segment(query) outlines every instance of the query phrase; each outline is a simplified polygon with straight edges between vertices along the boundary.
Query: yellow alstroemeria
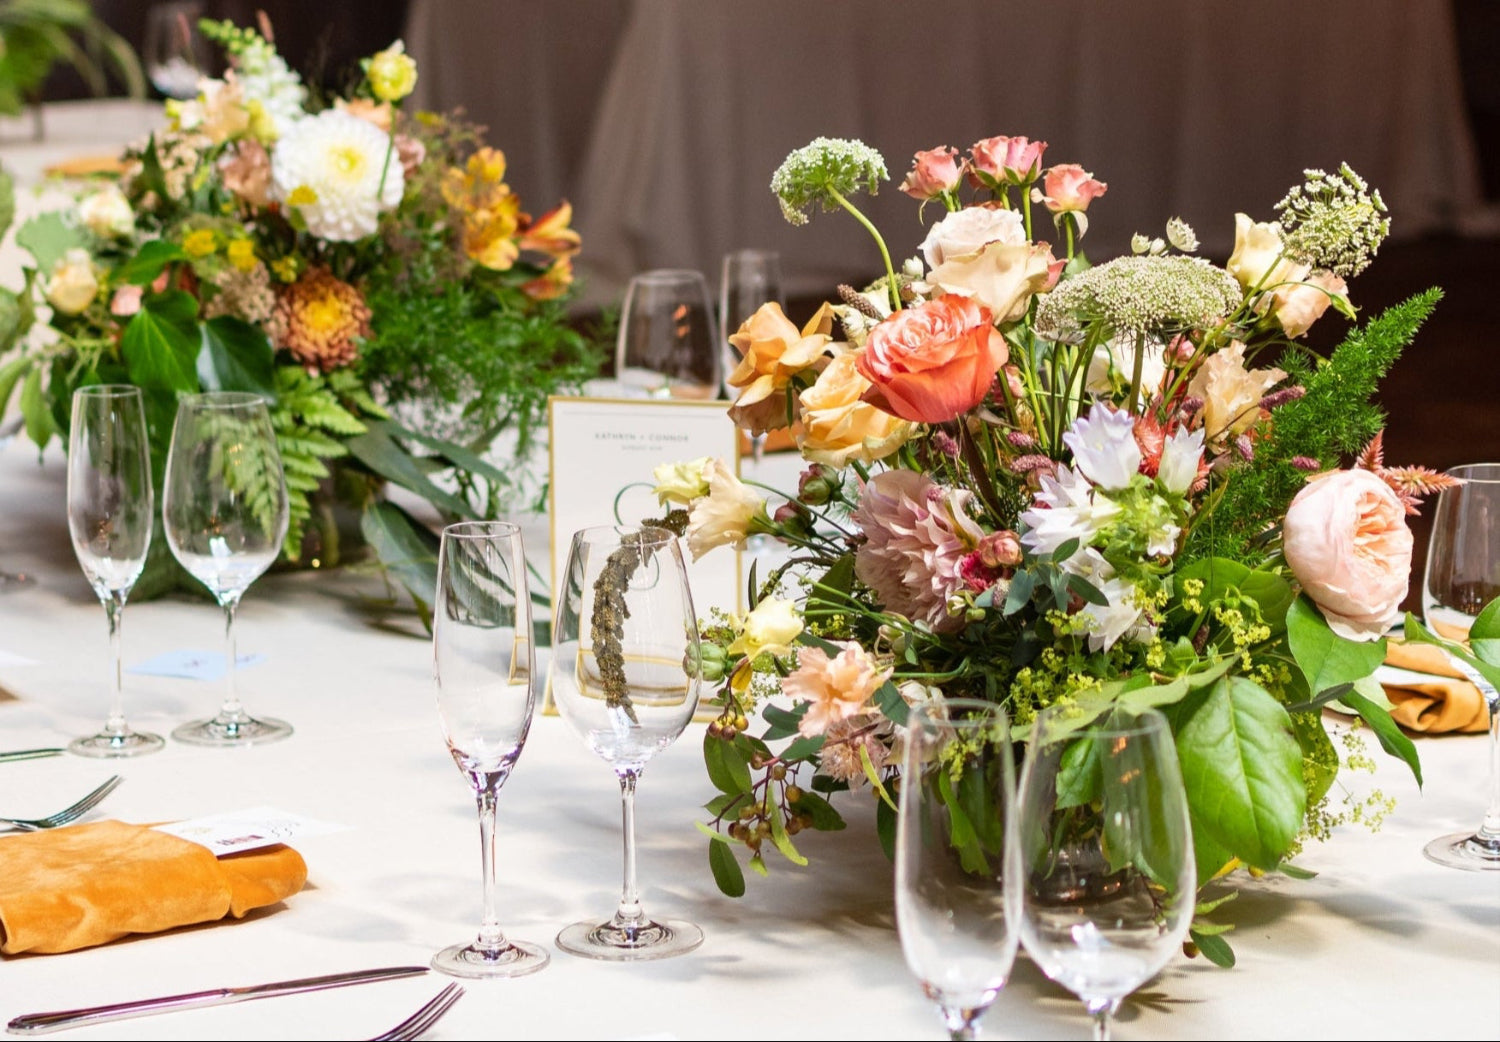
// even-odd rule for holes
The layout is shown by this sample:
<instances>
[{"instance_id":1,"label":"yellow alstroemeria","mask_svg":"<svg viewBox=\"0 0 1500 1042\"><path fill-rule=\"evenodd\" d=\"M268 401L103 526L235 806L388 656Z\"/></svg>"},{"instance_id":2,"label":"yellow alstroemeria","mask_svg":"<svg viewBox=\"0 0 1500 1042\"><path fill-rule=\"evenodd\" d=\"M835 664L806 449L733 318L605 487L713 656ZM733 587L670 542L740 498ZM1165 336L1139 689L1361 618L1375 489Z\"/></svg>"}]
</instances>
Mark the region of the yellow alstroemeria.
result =
<instances>
[{"instance_id":1,"label":"yellow alstroemeria","mask_svg":"<svg viewBox=\"0 0 1500 1042\"><path fill-rule=\"evenodd\" d=\"M567 292L573 281L574 276L571 258L564 257L557 260L540 276L522 284L521 289L528 296L536 300L549 300L558 298Z\"/></svg>"},{"instance_id":2,"label":"yellow alstroemeria","mask_svg":"<svg viewBox=\"0 0 1500 1042\"><path fill-rule=\"evenodd\" d=\"M569 227L572 219L572 209L570 203L564 201L556 208L528 224L520 240L520 249L540 252L556 258L570 257L581 249L581 238L577 232Z\"/></svg>"}]
</instances>

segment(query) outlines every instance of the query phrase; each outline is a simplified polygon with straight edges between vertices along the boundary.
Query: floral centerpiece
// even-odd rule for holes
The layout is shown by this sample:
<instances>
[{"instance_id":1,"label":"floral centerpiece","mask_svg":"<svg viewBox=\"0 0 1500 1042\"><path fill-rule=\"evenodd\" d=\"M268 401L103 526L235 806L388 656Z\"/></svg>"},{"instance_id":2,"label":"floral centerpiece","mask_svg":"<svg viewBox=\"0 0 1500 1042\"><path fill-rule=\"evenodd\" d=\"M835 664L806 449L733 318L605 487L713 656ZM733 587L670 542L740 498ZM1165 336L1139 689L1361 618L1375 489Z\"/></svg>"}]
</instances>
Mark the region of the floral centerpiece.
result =
<instances>
[{"instance_id":1,"label":"floral centerpiece","mask_svg":"<svg viewBox=\"0 0 1500 1042\"><path fill-rule=\"evenodd\" d=\"M1392 722L1373 676L1407 587L1413 541L1404 517L1447 479L1423 468L1385 465L1373 390L1440 296L1432 289L1354 329L1326 360L1298 341L1329 309L1353 318L1347 283L1368 265L1389 228L1384 203L1352 170L1313 171L1278 204L1276 222L1236 215L1236 249L1224 267L1197 257L1194 230L1173 218L1161 237L1135 236L1132 254L1093 266L1080 250L1090 207L1108 187L1077 164L1043 166L1044 142L1002 137L919 153L900 189L939 211L915 257L899 267L852 199L888 178L881 155L859 142L819 139L790 155L771 181L787 219L799 225L813 208L849 211L874 234L886 274L862 291L846 286L799 329L772 303L731 337L740 354L731 416L750 433L788 427L808 464L796 489L768 498L715 459L659 469L656 494L696 555L764 533L786 544L780 565L750 580L749 614L707 621L698 673L717 685L723 709L704 739L708 774L719 793L706 805L711 869L727 894L745 891L741 859L764 875L769 850L806 865L793 839L800 830L844 828L830 795L867 786L876 794L879 838L891 850L905 719L911 705L962 696L1002 703L1023 733L1042 707L1068 705L1078 722L1153 707L1168 715L1187 786L1200 882L1245 869L1293 874L1296 851L1343 820L1379 819L1386 798L1339 799L1332 787L1339 769L1371 764L1358 736L1330 737L1320 708L1337 698L1421 778L1415 748ZM1200 914L1192 941L1218 963L1233 961L1222 929Z\"/></svg>"},{"instance_id":2,"label":"floral centerpiece","mask_svg":"<svg viewBox=\"0 0 1500 1042\"><path fill-rule=\"evenodd\" d=\"M52 343L28 347L0 368L0 408L18 388L27 430L40 447L66 426L72 390L90 382L129 382L144 391L159 482L179 394L213 389L255 391L269 398L290 497L291 523L283 554L297 561L308 528L318 529L318 563L336 563L338 551L330 497L318 495L339 462L338 494L363 511L361 530L421 608L430 597L435 575L435 538L404 511L375 494L383 481L409 488L450 517L494 516L514 496L517 468L500 469L482 458L499 434L518 458L525 458L548 395L585 380L598 366L594 346L565 322L574 257L580 246L568 203L533 219L505 182L506 158L460 117L401 110L416 81L417 67L400 42L364 61L358 84L348 95L320 100L278 54L266 33L205 21L202 31L225 48L230 66L222 79L203 79L195 100L167 103L168 128L125 153L118 178L89 189L70 212L44 214L18 229L17 240L35 259L18 294L0 290L0 356L17 344L48 307ZM171 566L165 553L154 556L149 573Z\"/></svg>"}]
</instances>

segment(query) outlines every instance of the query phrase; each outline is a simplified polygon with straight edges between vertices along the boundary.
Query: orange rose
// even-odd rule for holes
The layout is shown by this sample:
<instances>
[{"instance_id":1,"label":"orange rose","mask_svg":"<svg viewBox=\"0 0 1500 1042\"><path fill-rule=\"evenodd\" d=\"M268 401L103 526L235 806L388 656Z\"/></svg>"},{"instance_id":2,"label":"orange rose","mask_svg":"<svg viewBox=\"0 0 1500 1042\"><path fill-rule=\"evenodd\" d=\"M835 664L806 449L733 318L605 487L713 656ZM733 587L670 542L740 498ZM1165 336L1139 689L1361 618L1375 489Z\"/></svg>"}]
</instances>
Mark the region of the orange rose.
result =
<instances>
[{"instance_id":1,"label":"orange rose","mask_svg":"<svg viewBox=\"0 0 1500 1042\"><path fill-rule=\"evenodd\" d=\"M728 340L743 356L728 380L740 393L730 411L733 422L757 435L787 425L784 391L795 375L817 364L831 340L833 313L828 304L823 304L800 332L786 317L777 303L771 302L761 306Z\"/></svg>"},{"instance_id":2,"label":"orange rose","mask_svg":"<svg viewBox=\"0 0 1500 1042\"><path fill-rule=\"evenodd\" d=\"M997 370L1009 359L1004 338L994 329L990 311L968 297L952 294L897 312L874 328L856 364L860 374L874 384L867 398L874 404L905 420L932 424L950 421L982 402L993 384Z\"/></svg>"}]
</instances>

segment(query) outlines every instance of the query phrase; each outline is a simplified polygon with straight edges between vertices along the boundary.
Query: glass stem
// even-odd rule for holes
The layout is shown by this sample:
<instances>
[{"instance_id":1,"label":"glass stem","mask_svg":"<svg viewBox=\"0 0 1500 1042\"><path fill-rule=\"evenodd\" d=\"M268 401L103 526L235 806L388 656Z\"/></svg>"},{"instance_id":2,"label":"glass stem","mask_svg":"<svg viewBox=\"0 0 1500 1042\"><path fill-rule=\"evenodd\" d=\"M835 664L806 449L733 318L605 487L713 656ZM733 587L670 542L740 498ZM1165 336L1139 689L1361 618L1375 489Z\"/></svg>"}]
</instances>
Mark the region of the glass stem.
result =
<instances>
[{"instance_id":1,"label":"glass stem","mask_svg":"<svg viewBox=\"0 0 1500 1042\"><path fill-rule=\"evenodd\" d=\"M108 621L111 661L111 696L108 716L104 730L106 734L117 736L125 734L127 729L124 716L122 681L122 646L120 633L126 593L112 590L103 602Z\"/></svg>"},{"instance_id":2,"label":"glass stem","mask_svg":"<svg viewBox=\"0 0 1500 1042\"><path fill-rule=\"evenodd\" d=\"M1475 838L1494 856L1500 856L1500 700L1489 700L1489 770L1490 796L1483 822Z\"/></svg>"},{"instance_id":3,"label":"glass stem","mask_svg":"<svg viewBox=\"0 0 1500 1042\"><path fill-rule=\"evenodd\" d=\"M497 790L503 776L497 773L483 775L483 785L477 795L481 842L483 886L483 914L476 945L491 954L505 947L506 942L495 911L496 877L496 800Z\"/></svg>"},{"instance_id":4,"label":"glass stem","mask_svg":"<svg viewBox=\"0 0 1500 1042\"><path fill-rule=\"evenodd\" d=\"M1109 1042L1111 1035L1111 1017L1119 1007L1119 999L1088 999L1085 1006L1094 1019L1092 1037L1095 1042Z\"/></svg>"},{"instance_id":5,"label":"glass stem","mask_svg":"<svg viewBox=\"0 0 1500 1042\"><path fill-rule=\"evenodd\" d=\"M243 709L237 694L237 652L234 625L238 602L237 597L226 602L223 606L226 614L225 637L226 671L226 694L219 716L220 722L237 724L243 721L244 717Z\"/></svg>"},{"instance_id":6,"label":"glass stem","mask_svg":"<svg viewBox=\"0 0 1500 1042\"><path fill-rule=\"evenodd\" d=\"M969 1042L977 1037L977 1023L982 1010L939 1003L939 1009L950 1039L954 1042Z\"/></svg>"},{"instance_id":7,"label":"glass stem","mask_svg":"<svg viewBox=\"0 0 1500 1042\"><path fill-rule=\"evenodd\" d=\"M644 925L644 915L641 907L637 882L634 818L634 802L639 770L627 770L618 773L622 798L623 850L623 877L621 897L615 918L615 925L630 930Z\"/></svg>"}]
</instances>

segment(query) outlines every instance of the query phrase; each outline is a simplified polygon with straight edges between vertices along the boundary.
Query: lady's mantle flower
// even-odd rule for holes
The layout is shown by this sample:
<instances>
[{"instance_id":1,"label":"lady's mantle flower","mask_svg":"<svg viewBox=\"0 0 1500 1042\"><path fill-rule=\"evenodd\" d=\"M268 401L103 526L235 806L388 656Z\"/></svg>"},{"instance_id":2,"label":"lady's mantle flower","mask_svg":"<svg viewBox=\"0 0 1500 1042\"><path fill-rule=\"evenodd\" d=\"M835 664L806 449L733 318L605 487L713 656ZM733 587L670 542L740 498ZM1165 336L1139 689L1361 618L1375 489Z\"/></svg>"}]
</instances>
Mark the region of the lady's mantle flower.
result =
<instances>
[{"instance_id":1,"label":"lady's mantle flower","mask_svg":"<svg viewBox=\"0 0 1500 1042\"><path fill-rule=\"evenodd\" d=\"M1105 323L1116 334L1158 334L1211 325L1224 315L1232 312L1241 304L1241 287L1226 271L1198 258L1179 256L1127 256L1102 264L1063 281L1040 301L1036 318L1038 331L1058 339L1073 337L1093 322Z\"/></svg>"},{"instance_id":2,"label":"lady's mantle flower","mask_svg":"<svg viewBox=\"0 0 1500 1042\"><path fill-rule=\"evenodd\" d=\"M275 345L286 348L304 366L328 372L353 361L362 340L370 335L370 310L357 288L332 275L325 267L311 268L296 282L279 290L275 310L268 324Z\"/></svg>"},{"instance_id":3,"label":"lady's mantle flower","mask_svg":"<svg viewBox=\"0 0 1500 1042\"><path fill-rule=\"evenodd\" d=\"M811 703L799 723L799 732L808 738L822 734L832 725L860 713L889 676L889 671L879 669L874 659L863 647L853 642L831 642L840 649L832 659L821 647L804 647L799 650L799 668L781 681L782 692L795 700Z\"/></svg>"},{"instance_id":4,"label":"lady's mantle flower","mask_svg":"<svg viewBox=\"0 0 1500 1042\"><path fill-rule=\"evenodd\" d=\"M390 153L388 138L368 122L346 112L331 109L297 123L278 141L272 156L272 177L276 196L297 210L312 235L331 241L355 241L375 233L380 212L398 206L404 190L404 175L398 161Z\"/></svg>"},{"instance_id":5,"label":"lady's mantle flower","mask_svg":"<svg viewBox=\"0 0 1500 1042\"><path fill-rule=\"evenodd\" d=\"M791 153L772 176L771 189L780 202L784 217L793 225L806 224L809 206L819 202L826 211L838 208L836 197L852 195L862 189L873 195L878 192L879 183L890 178L883 158L879 152L860 141L820 137Z\"/></svg>"}]
</instances>

